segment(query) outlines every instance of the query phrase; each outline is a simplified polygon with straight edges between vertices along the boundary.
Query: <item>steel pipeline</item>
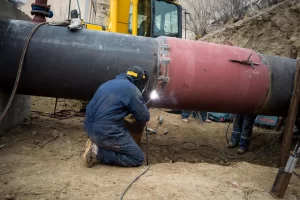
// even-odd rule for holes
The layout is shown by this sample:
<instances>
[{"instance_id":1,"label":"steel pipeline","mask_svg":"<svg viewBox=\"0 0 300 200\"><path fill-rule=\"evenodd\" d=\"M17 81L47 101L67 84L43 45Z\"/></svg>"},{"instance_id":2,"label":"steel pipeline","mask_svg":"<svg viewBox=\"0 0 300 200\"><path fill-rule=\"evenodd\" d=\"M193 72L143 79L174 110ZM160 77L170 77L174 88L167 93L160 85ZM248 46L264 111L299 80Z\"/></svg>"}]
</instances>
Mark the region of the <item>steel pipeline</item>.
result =
<instances>
[{"instance_id":1,"label":"steel pipeline","mask_svg":"<svg viewBox=\"0 0 300 200\"><path fill-rule=\"evenodd\" d=\"M224 112L239 113L251 113L277 115L285 115L289 106L297 60L273 56L264 55L251 50L236 47L172 38L160 37L156 39L104 32L84 30L73 32L68 31L65 27L43 26L34 35L29 45L17 93L21 94L80 99L90 99L98 87L104 82L113 78L118 74L125 71L132 65L139 65L146 70L151 78L148 91L155 89L161 94L161 98L155 105L159 107L181 109ZM12 87L15 79L18 63L24 43L34 24L29 22L10 20L12 21L0 21L0 88L10 90Z\"/></svg>"}]
</instances>

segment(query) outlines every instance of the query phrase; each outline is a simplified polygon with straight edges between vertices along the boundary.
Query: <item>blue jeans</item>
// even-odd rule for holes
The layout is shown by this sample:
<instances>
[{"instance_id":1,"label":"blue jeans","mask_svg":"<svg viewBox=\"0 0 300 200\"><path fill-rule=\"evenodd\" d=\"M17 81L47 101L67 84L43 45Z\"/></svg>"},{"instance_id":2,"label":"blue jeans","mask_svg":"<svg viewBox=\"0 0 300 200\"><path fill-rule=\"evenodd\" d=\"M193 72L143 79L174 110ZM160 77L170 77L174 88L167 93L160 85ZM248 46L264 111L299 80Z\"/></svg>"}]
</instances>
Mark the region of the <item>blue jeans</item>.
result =
<instances>
[{"instance_id":1,"label":"blue jeans","mask_svg":"<svg viewBox=\"0 0 300 200\"><path fill-rule=\"evenodd\" d=\"M107 125L93 125L87 129L88 136L98 147L97 159L102 163L107 164L126 166L128 167L133 166L138 166L142 165L144 158L143 152L139 146L135 143L128 130L122 125L105 124Z\"/></svg>"},{"instance_id":2,"label":"blue jeans","mask_svg":"<svg viewBox=\"0 0 300 200\"><path fill-rule=\"evenodd\" d=\"M236 115L233 126L233 132L232 130L231 141L235 144L233 145L238 145L239 143L240 148L247 149L249 148L251 140L253 128L256 117L256 115Z\"/></svg>"},{"instance_id":3,"label":"blue jeans","mask_svg":"<svg viewBox=\"0 0 300 200\"><path fill-rule=\"evenodd\" d=\"M182 110L182 114L180 115L182 115L182 119L188 119L189 115L192 113L195 118L197 117L197 115L195 111ZM204 122L207 118L207 112L200 112L201 117Z\"/></svg>"}]
</instances>

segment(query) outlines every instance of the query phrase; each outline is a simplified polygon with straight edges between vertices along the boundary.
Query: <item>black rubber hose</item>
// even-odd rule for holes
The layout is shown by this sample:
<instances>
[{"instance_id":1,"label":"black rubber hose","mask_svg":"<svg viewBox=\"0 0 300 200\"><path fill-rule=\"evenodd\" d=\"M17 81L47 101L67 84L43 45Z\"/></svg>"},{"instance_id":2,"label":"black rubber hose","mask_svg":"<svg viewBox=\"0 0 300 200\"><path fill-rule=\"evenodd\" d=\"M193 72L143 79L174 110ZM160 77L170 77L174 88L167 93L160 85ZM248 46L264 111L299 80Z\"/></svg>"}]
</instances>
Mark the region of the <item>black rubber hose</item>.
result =
<instances>
[{"instance_id":1,"label":"black rubber hose","mask_svg":"<svg viewBox=\"0 0 300 200\"><path fill-rule=\"evenodd\" d=\"M231 121L230 121L226 131L226 136L225 134L227 145L229 145L228 133L231 123L235 122L234 121L235 116L233 117L232 117Z\"/></svg>"}]
</instances>

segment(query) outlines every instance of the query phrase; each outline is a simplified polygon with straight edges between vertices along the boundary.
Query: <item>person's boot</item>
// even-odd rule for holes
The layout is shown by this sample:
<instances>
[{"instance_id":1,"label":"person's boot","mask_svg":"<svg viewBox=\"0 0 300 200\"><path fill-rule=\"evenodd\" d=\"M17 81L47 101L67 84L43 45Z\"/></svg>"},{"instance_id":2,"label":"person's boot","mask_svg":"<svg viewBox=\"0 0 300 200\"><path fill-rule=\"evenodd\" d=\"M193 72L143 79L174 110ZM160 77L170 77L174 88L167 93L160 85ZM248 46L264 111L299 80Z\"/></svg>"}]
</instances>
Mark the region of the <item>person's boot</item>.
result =
<instances>
[{"instance_id":1,"label":"person's boot","mask_svg":"<svg viewBox=\"0 0 300 200\"><path fill-rule=\"evenodd\" d=\"M183 118L182 120L184 123L188 123L188 119L187 118Z\"/></svg>"},{"instance_id":2,"label":"person's boot","mask_svg":"<svg viewBox=\"0 0 300 200\"><path fill-rule=\"evenodd\" d=\"M208 119L204 120L205 123L211 123L212 121Z\"/></svg>"},{"instance_id":3,"label":"person's boot","mask_svg":"<svg viewBox=\"0 0 300 200\"><path fill-rule=\"evenodd\" d=\"M83 154L83 159L85 162L87 167L90 168L97 162L96 158L98 149L97 145L93 143L89 138L86 144L86 148L84 153Z\"/></svg>"},{"instance_id":4,"label":"person's boot","mask_svg":"<svg viewBox=\"0 0 300 200\"><path fill-rule=\"evenodd\" d=\"M241 147L239 147L237 151L237 155L238 154L242 155L248 151L248 149Z\"/></svg>"},{"instance_id":5,"label":"person's boot","mask_svg":"<svg viewBox=\"0 0 300 200\"><path fill-rule=\"evenodd\" d=\"M237 146L237 144L232 141L229 141L229 143L227 145L228 148L233 148Z\"/></svg>"}]
</instances>

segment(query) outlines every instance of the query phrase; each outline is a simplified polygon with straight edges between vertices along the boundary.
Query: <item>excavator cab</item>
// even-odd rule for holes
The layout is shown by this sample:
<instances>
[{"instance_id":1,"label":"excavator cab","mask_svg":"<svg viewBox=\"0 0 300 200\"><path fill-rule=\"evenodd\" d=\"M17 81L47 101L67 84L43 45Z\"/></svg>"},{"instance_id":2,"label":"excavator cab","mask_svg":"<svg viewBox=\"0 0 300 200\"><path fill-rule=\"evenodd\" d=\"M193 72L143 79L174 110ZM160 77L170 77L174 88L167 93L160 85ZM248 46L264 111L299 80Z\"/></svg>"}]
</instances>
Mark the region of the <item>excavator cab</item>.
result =
<instances>
[{"instance_id":1,"label":"excavator cab","mask_svg":"<svg viewBox=\"0 0 300 200\"><path fill-rule=\"evenodd\" d=\"M138 0L137 19L137 26L133 26L132 16L133 14L133 8L132 3L130 8L128 28L128 33L133 34L133 27L137 27L137 35L140 36L152 37L165 36L182 38L182 15L181 17L182 10L181 6L174 1L152 0Z\"/></svg>"}]
</instances>

